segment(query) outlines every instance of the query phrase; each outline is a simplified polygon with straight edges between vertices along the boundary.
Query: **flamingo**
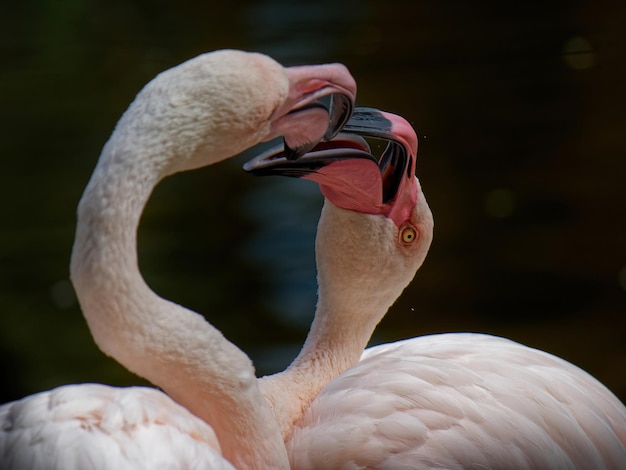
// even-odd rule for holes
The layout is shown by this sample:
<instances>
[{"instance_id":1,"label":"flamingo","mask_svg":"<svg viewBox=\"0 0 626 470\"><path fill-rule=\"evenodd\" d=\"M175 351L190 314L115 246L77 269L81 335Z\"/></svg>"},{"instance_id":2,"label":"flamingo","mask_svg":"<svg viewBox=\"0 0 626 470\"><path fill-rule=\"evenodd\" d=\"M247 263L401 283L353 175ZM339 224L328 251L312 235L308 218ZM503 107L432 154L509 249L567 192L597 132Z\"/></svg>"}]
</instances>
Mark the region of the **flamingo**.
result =
<instances>
[{"instance_id":1,"label":"flamingo","mask_svg":"<svg viewBox=\"0 0 626 470\"><path fill-rule=\"evenodd\" d=\"M488 469L626 469L626 408L604 385L576 366L550 354L503 338L483 334L455 333L424 336L364 349L375 327L421 265L432 240L433 218L415 174L417 135L403 118L376 110L358 108L344 129L353 135L338 135L331 150L323 144L296 160L287 160L278 147L246 163L245 170L260 175L284 175L317 181L325 198L316 240L319 291L316 315L302 351L285 371L261 379L261 388L277 416L293 469L399 469L403 468ZM356 134L390 141L379 162L371 155L368 144Z\"/></svg>"},{"instance_id":2,"label":"flamingo","mask_svg":"<svg viewBox=\"0 0 626 470\"><path fill-rule=\"evenodd\" d=\"M232 156L261 141L283 136L290 158L298 157L320 141L332 137L350 116L357 86L346 68L339 64L285 68L265 55L232 50L205 53L160 74L145 86L123 115L105 146L79 204L76 236L71 259L71 278L90 331L101 350L166 392L148 388L114 388L97 384L65 385L0 407L0 468L23 469L254 468L288 468L287 454L278 426L259 389L250 359L198 314L157 296L144 282L137 265L136 234L141 213L156 183L170 174L209 165ZM328 108L319 99L331 95Z\"/></svg>"}]
</instances>

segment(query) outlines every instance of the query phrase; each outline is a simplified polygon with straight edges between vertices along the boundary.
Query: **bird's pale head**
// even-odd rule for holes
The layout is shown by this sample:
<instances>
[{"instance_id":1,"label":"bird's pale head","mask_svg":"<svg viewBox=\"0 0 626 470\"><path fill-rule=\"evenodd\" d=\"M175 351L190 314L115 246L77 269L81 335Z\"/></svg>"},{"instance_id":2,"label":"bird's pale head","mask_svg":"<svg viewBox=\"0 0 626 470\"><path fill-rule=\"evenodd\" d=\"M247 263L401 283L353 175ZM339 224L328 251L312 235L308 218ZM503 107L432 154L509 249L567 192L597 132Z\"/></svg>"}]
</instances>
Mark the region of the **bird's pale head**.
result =
<instances>
[{"instance_id":1,"label":"bird's pale head","mask_svg":"<svg viewBox=\"0 0 626 470\"><path fill-rule=\"evenodd\" d=\"M412 279L426 257L433 235L433 217L415 174L417 137L411 126L402 117L368 108L357 109L344 129L347 134L339 134L334 140L322 144L295 161L288 160L275 148L245 164L247 171L258 174L279 174L312 180L318 182L326 200L319 223L316 246L320 295L336 307L344 304L346 309L358 308L385 312ZM385 143L386 147L379 158L373 156L369 145L362 137L377 139Z\"/></svg>"},{"instance_id":2,"label":"bird's pale head","mask_svg":"<svg viewBox=\"0 0 626 470\"><path fill-rule=\"evenodd\" d=\"M345 67L339 64L285 68L267 55L233 50L222 50L201 55L159 74L141 90L118 124L112 140L118 148L132 147L132 155L147 155L142 161L153 163L162 175L204 166L232 156L262 141L283 135L287 144L298 155L305 152L321 140L331 138L345 122L350 114L356 91L356 84ZM330 105L321 105L320 98L330 95Z\"/></svg>"}]
</instances>

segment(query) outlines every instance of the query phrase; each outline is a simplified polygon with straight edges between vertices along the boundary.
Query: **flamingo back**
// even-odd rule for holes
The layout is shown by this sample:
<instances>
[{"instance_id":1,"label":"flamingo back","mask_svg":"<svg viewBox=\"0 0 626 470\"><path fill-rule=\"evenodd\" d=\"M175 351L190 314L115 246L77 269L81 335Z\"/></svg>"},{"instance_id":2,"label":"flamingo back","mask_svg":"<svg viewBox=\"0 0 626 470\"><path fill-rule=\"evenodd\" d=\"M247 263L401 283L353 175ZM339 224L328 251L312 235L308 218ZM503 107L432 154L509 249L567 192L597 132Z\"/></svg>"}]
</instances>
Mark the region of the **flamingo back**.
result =
<instances>
[{"instance_id":1,"label":"flamingo back","mask_svg":"<svg viewBox=\"0 0 626 470\"><path fill-rule=\"evenodd\" d=\"M626 408L606 387L581 369L551 354L502 338L481 334L453 333L425 336L371 348L364 352L361 361L332 382L322 391L293 430L287 443L292 468L382 469L423 468L459 469L463 468L510 469L551 468L610 469L626 468Z\"/></svg>"},{"instance_id":2,"label":"flamingo back","mask_svg":"<svg viewBox=\"0 0 626 470\"><path fill-rule=\"evenodd\" d=\"M119 388L96 384L81 384L64 386L3 405L0 409L0 469L5 470L43 469L47 470L112 469L234 469L221 455L220 447L212 428L159 390L143 387Z\"/></svg>"}]
</instances>

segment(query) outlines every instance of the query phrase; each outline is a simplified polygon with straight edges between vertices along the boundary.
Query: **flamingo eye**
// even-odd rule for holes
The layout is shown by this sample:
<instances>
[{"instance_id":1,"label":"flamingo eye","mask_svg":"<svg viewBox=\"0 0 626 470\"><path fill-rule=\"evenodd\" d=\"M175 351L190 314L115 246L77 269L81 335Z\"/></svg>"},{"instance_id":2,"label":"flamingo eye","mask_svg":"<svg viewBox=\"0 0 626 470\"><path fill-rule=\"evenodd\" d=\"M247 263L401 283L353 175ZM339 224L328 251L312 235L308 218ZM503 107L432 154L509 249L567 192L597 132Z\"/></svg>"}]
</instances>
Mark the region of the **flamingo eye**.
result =
<instances>
[{"instance_id":1,"label":"flamingo eye","mask_svg":"<svg viewBox=\"0 0 626 470\"><path fill-rule=\"evenodd\" d=\"M407 225L402 228L400 232L400 237L403 243L408 244L410 244L414 242L418 237L418 233L414 227L410 226Z\"/></svg>"}]
</instances>

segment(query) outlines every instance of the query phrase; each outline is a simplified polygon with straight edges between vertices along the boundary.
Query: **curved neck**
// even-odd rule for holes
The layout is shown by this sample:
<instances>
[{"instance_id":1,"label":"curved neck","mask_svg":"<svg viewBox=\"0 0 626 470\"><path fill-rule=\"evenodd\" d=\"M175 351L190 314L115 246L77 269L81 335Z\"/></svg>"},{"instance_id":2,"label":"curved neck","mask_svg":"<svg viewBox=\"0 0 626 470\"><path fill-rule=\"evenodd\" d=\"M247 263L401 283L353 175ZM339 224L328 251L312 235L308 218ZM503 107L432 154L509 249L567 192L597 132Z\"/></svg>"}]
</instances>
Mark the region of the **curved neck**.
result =
<instances>
[{"instance_id":1,"label":"curved neck","mask_svg":"<svg viewBox=\"0 0 626 470\"><path fill-rule=\"evenodd\" d=\"M311 329L301 352L285 372L261 379L261 390L272 406L277 417L283 438L287 439L294 425L315 398L331 381L360 360L361 355L377 325L406 284L405 280L389 274L397 268L396 263L387 261L394 253L384 249L386 241L394 230L391 222L384 218L340 208L326 200L319 220L316 239L316 263L318 270L318 303Z\"/></svg>"},{"instance_id":2,"label":"curved neck","mask_svg":"<svg viewBox=\"0 0 626 470\"><path fill-rule=\"evenodd\" d=\"M280 373L260 378L261 391L272 407L284 439L287 440L295 424L318 394L334 379L350 367L358 362L378 322L384 313L376 312L372 315L343 312L339 315L330 305L324 304L324 299L320 292L320 299L311 328L301 352L286 370ZM364 318L358 322L346 322L350 318Z\"/></svg>"},{"instance_id":3,"label":"curved neck","mask_svg":"<svg viewBox=\"0 0 626 470\"><path fill-rule=\"evenodd\" d=\"M146 378L166 391L170 396L213 427L219 439L223 454L238 468L288 468L286 451L274 419L259 390L252 365L248 357L198 314L159 297L146 285L139 271L136 248L137 229L143 208L160 176L150 167L149 159L132 159L132 149L116 144L113 136L106 146L79 205L77 230L71 264L71 277L85 317L96 342L103 351L137 374Z\"/></svg>"}]
</instances>

